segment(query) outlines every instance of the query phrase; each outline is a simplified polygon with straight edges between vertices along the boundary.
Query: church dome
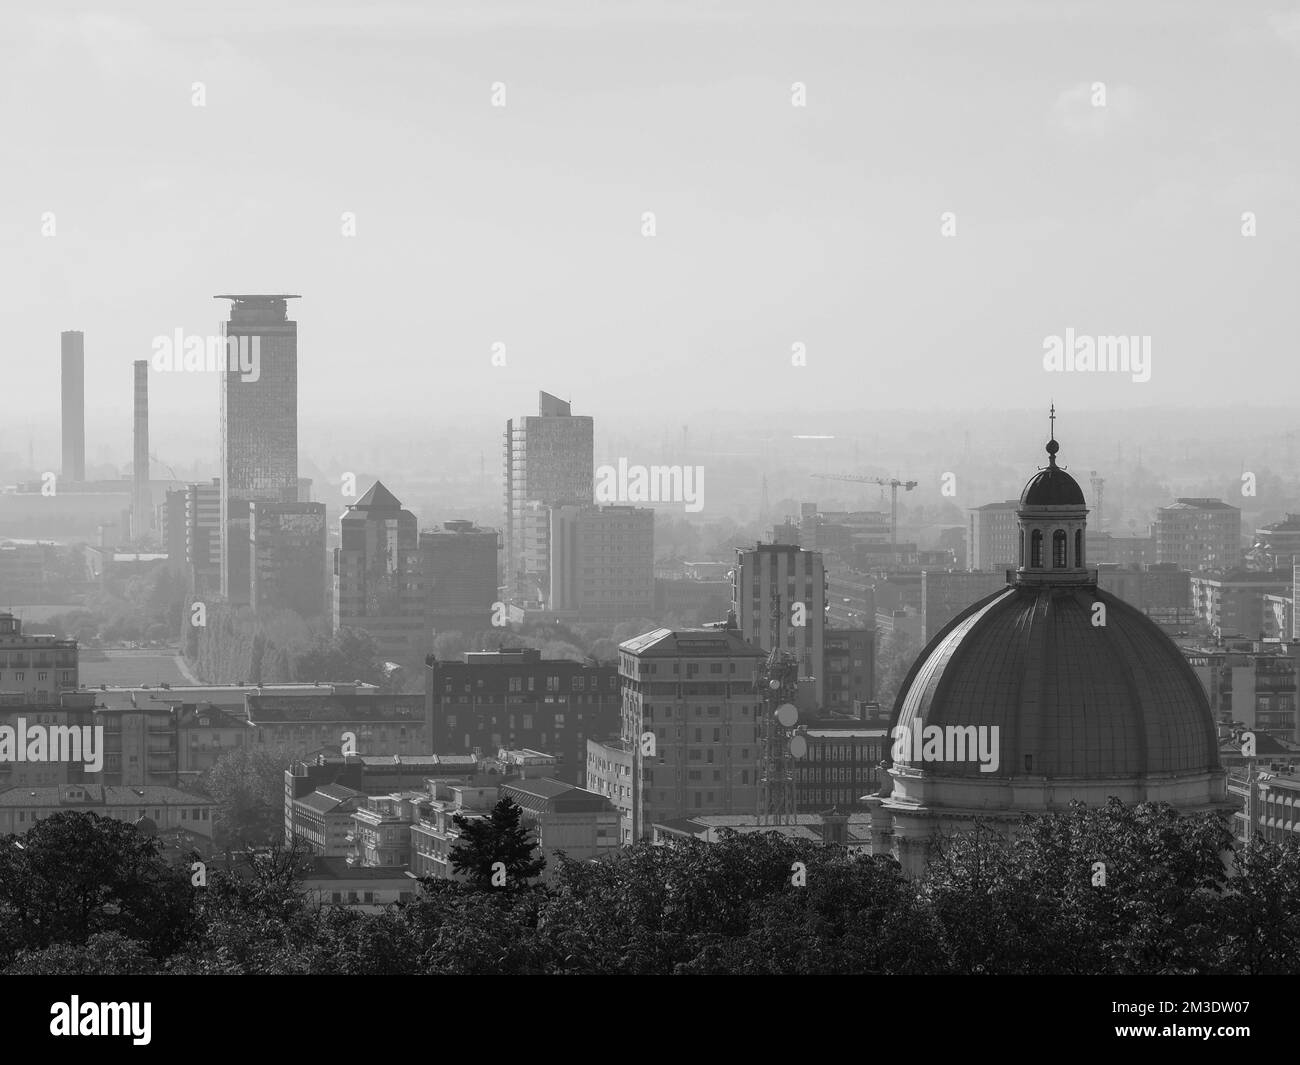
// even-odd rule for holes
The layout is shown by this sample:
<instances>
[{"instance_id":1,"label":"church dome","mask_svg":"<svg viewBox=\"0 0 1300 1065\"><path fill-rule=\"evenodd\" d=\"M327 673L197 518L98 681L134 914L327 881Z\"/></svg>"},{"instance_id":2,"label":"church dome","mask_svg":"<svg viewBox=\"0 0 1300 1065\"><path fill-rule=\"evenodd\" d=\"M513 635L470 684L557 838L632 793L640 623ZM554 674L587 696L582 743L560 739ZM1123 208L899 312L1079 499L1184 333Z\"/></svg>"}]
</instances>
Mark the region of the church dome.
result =
<instances>
[{"instance_id":1,"label":"church dome","mask_svg":"<svg viewBox=\"0 0 1300 1065\"><path fill-rule=\"evenodd\" d=\"M1053 438L1046 447L1049 457L1049 466L1039 471L1026 485L1020 497L1021 506L1082 506L1086 503L1083 491L1076 480L1064 470L1057 466L1055 457L1060 447Z\"/></svg>"},{"instance_id":2,"label":"church dome","mask_svg":"<svg viewBox=\"0 0 1300 1065\"><path fill-rule=\"evenodd\" d=\"M998 767L988 772L976 761L919 761L908 748L893 764L944 777L974 777L988 783L1018 778L1106 781L1215 773L1220 770L1215 726L1203 687L1178 647L1143 612L1093 585L1012 584L969 607L939 633L913 665L895 705L894 724L925 732L930 726L997 727Z\"/></svg>"}]
</instances>

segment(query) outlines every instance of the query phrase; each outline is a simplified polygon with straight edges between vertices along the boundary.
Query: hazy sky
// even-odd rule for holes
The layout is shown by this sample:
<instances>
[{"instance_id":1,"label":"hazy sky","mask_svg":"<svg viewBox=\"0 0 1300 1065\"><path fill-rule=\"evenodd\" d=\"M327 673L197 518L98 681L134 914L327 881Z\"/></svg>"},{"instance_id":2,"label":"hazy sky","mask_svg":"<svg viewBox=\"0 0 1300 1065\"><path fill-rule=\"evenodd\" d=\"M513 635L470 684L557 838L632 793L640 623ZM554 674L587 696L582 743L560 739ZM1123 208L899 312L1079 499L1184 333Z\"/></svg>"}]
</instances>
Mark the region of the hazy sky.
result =
<instances>
[{"instance_id":1,"label":"hazy sky","mask_svg":"<svg viewBox=\"0 0 1300 1065\"><path fill-rule=\"evenodd\" d=\"M8 4L0 44L0 318L10 353L0 387L0 449L15 450L28 422L57 440L59 330L86 331L89 459L101 445L129 455L131 365L160 333L212 333L227 310L216 292L295 292L304 447L333 420L499 423L534 407L539 387L573 398L576 412L612 419L665 412L665 423L703 422L711 411L1045 406L1045 396L1073 409L1288 400L1296 377L1300 19L1294 6L1176 0L731 3L691 0L347 5L246 0L196 7L153 1L102 8L54 2ZM212 376L179 374L151 380L153 439L217 452L217 390ZM1043 339L1065 332L1151 336L1151 376L1044 372ZM1255 212L1257 237L1242 237L1242 212ZM356 237L340 235L344 211L356 212ZM955 212L956 236L940 235L942 213ZM807 366L791 366L793 343L806 344ZM492 83L505 83L506 107L492 107ZM792 107L792 83L806 85L806 107ZM506 367L491 365L492 343L505 343ZM204 82L206 107L192 106L192 82ZM45 212L55 212L57 236L41 235ZM655 212L656 236L641 235L645 211Z\"/></svg>"}]
</instances>

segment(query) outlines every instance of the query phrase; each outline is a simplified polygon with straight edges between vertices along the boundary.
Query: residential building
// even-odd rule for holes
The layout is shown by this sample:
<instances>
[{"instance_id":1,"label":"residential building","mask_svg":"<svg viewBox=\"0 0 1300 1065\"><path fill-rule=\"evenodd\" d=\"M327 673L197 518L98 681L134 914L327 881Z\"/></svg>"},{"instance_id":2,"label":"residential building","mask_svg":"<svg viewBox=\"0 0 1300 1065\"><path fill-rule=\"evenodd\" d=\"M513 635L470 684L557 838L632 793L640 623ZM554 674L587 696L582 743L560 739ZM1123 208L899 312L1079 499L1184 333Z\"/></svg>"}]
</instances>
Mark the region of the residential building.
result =
<instances>
[{"instance_id":1,"label":"residential building","mask_svg":"<svg viewBox=\"0 0 1300 1065\"><path fill-rule=\"evenodd\" d=\"M634 789L632 775L636 762L636 746L621 739L591 740L587 741L587 761L586 790L600 795L609 800L619 815L619 845L629 845L634 842L632 834Z\"/></svg>"},{"instance_id":2,"label":"residential building","mask_svg":"<svg viewBox=\"0 0 1300 1065\"><path fill-rule=\"evenodd\" d=\"M545 392L539 392L539 414L506 421L504 458L506 527L504 531L505 561L505 583L513 603L534 610L546 603L550 587L550 506L573 504L594 503L594 425L592 417L572 415L571 404Z\"/></svg>"},{"instance_id":3,"label":"residential building","mask_svg":"<svg viewBox=\"0 0 1300 1065\"><path fill-rule=\"evenodd\" d=\"M498 790L499 796L510 799L522 808L521 823L533 831L541 856L547 862L541 875L544 880L552 880L559 869L558 852L563 852L570 860L579 861L603 858L617 851L620 845L620 814L607 797L551 778L502 782Z\"/></svg>"},{"instance_id":4,"label":"residential building","mask_svg":"<svg viewBox=\"0 0 1300 1065\"><path fill-rule=\"evenodd\" d=\"M621 740L636 754L639 770L632 773L633 792L631 838L644 838L651 823L694 814L751 812L757 809L761 735L759 721L764 701L756 689L757 674L768 653L744 639L735 627L680 630L658 629L619 645L619 672L623 687ZM654 733L654 756L641 755L644 733Z\"/></svg>"},{"instance_id":5,"label":"residential building","mask_svg":"<svg viewBox=\"0 0 1300 1065\"><path fill-rule=\"evenodd\" d=\"M57 704L60 692L75 691L78 686L78 645L75 639L61 639L55 636L24 633L22 620L7 612L0 612L0 693L21 693L26 701L42 705Z\"/></svg>"},{"instance_id":6,"label":"residential building","mask_svg":"<svg viewBox=\"0 0 1300 1065\"><path fill-rule=\"evenodd\" d=\"M1300 514L1288 513L1283 520L1257 528L1255 532L1255 542L1263 563L1268 569L1282 569L1292 567L1300 554Z\"/></svg>"},{"instance_id":7,"label":"residential building","mask_svg":"<svg viewBox=\"0 0 1300 1065\"><path fill-rule=\"evenodd\" d=\"M758 543L752 550L738 550L733 575L732 607L744 638L765 651L777 649L796 654L800 659L800 678L813 679L816 704L821 705L825 698L825 686L821 674L824 663L824 636L826 621L827 584L821 554L791 545Z\"/></svg>"},{"instance_id":8,"label":"residential building","mask_svg":"<svg viewBox=\"0 0 1300 1065\"><path fill-rule=\"evenodd\" d=\"M455 822L456 817L469 821L487 817L498 798L498 787L431 783L426 796L412 806L415 819L409 830L410 870L417 877L464 880L466 875L453 870L451 853L462 832Z\"/></svg>"},{"instance_id":9,"label":"residential building","mask_svg":"<svg viewBox=\"0 0 1300 1065\"><path fill-rule=\"evenodd\" d=\"M366 756L380 757L405 756L428 756L434 749L423 695L381 693L346 684L324 685L308 696L271 694L249 695L246 699L248 721L256 730L255 743L284 747L300 756L322 748L347 746L351 735L351 749Z\"/></svg>"},{"instance_id":10,"label":"residential building","mask_svg":"<svg viewBox=\"0 0 1300 1065\"><path fill-rule=\"evenodd\" d=\"M131 538L133 542L139 542L149 537L154 530L153 521L153 503L149 477L150 463L148 397L148 382L149 360L143 359L133 361L134 409L133 460L131 524Z\"/></svg>"},{"instance_id":11,"label":"residential building","mask_svg":"<svg viewBox=\"0 0 1300 1065\"><path fill-rule=\"evenodd\" d=\"M97 783L77 783L33 788L11 788L0 792L0 835L22 834L46 817L61 812L80 811L139 825L159 833L180 829L201 837L210 838L217 804L213 800L168 786L116 786Z\"/></svg>"},{"instance_id":12,"label":"residential building","mask_svg":"<svg viewBox=\"0 0 1300 1065\"><path fill-rule=\"evenodd\" d=\"M286 839L299 838L319 855L345 858L352 850L353 815L366 798L365 793L339 784L328 784L302 797L294 799L286 805Z\"/></svg>"},{"instance_id":13,"label":"residential building","mask_svg":"<svg viewBox=\"0 0 1300 1065\"><path fill-rule=\"evenodd\" d=\"M1266 605L1267 596L1286 596L1291 594L1293 585L1293 569L1262 572L1238 569L1225 573L1194 573L1190 579L1191 603L1198 619L1222 635L1239 635L1251 638L1268 631L1275 621L1273 610Z\"/></svg>"},{"instance_id":14,"label":"residential building","mask_svg":"<svg viewBox=\"0 0 1300 1065\"><path fill-rule=\"evenodd\" d=\"M336 856L316 856L308 866L301 877L301 886L310 902L323 907L338 906L369 913L378 913L395 904L410 902L419 895L419 884L407 870L381 867L368 867L351 864L344 858Z\"/></svg>"},{"instance_id":15,"label":"residential building","mask_svg":"<svg viewBox=\"0 0 1300 1065\"><path fill-rule=\"evenodd\" d=\"M1153 616L1169 610L1186 611L1191 609L1191 573L1168 563L1144 566L1123 567L1113 563L1098 563L1098 586Z\"/></svg>"},{"instance_id":16,"label":"residential building","mask_svg":"<svg viewBox=\"0 0 1300 1065\"><path fill-rule=\"evenodd\" d=\"M1171 563L1190 572L1231 570L1241 564L1241 510L1218 499L1179 497L1174 504L1158 509L1154 529L1157 563Z\"/></svg>"},{"instance_id":17,"label":"residential building","mask_svg":"<svg viewBox=\"0 0 1300 1065\"><path fill-rule=\"evenodd\" d=\"M828 714L839 714L863 720L866 714L866 708L874 696L875 631L867 628L827 628L824 633L823 658L820 676L824 677L822 710Z\"/></svg>"},{"instance_id":18,"label":"residential building","mask_svg":"<svg viewBox=\"0 0 1300 1065\"><path fill-rule=\"evenodd\" d=\"M425 622L425 605L416 517L378 480L340 519L340 546L334 550L333 577L333 629L353 628L366 631L373 637L382 659L408 663L427 653L431 638Z\"/></svg>"},{"instance_id":19,"label":"residential building","mask_svg":"<svg viewBox=\"0 0 1300 1065\"><path fill-rule=\"evenodd\" d=\"M1183 652L1205 690L1215 721L1221 725L1237 725L1300 743L1300 720L1297 716L1297 660L1300 656L1300 642L1243 642L1203 647L1184 647Z\"/></svg>"},{"instance_id":20,"label":"residential building","mask_svg":"<svg viewBox=\"0 0 1300 1065\"><path fill-rule=\"evenodd\" d=\"M654 509L619 505L563 505L550 507L549 609L553 614L581 622L629 620L649 616L654 606L653 547Z\"/></svg>"}]
</instances>

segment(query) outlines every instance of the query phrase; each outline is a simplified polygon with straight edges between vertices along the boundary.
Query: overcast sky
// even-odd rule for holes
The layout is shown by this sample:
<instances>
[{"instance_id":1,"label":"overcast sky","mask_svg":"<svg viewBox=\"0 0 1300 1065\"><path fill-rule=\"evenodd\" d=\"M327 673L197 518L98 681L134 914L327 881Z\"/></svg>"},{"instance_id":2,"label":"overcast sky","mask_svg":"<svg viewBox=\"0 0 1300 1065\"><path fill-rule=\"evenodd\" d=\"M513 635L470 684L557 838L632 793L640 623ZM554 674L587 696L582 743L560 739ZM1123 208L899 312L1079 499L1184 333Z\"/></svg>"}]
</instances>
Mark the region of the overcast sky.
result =
<instances>
[{"instance_id":1,"label":"overcast sky","mask_svg":"<svg viewBox=\"0 0 1300 1065\"><path fill-rule=\"evenodd\" d=\"M220 292L298 292L300 406L304 426L345 418L499 422L533 408L539 387L574 398L575 412L613 419L671 408L675 424L706 419L710 411L1044 406L1046 396L1075 409L1286 400L1296 378L1300 17L1292 5L1172 2L714 2L699 0L342 5L246 0L191 8L162 0L102 8L49 2L8 5L0 45L0 323L6 335L1 449L30 421L57 435L59 330L86 331L89 456L107 433L120 456L129 451L130 366L160 333L212 333L227 309ZM1046 374L1043 339L1066 330L1151 336L1151 380L1120 374ZM217 390L212 376L179 374L151 380L155 440L184 434L217 453ZM341 214L355 211L356 237L341 236ZM956 236L940 235L943 212L955 213ZM506 107L492 107L492 83L504 82ZM505 343L506 367L492 366L492 343ZM1255 212L1257 236L1241 235L1245 211ZM55 213L56 236L42 236L42 213ZM807 366L791 366L794 343L806 345ZM806 86L806 107L792 106L792 83ZM193 82L203 82L207 106L192 106ZM655 212L655 237L641 235L645 211Z\"/></svg>"}]
</instances>

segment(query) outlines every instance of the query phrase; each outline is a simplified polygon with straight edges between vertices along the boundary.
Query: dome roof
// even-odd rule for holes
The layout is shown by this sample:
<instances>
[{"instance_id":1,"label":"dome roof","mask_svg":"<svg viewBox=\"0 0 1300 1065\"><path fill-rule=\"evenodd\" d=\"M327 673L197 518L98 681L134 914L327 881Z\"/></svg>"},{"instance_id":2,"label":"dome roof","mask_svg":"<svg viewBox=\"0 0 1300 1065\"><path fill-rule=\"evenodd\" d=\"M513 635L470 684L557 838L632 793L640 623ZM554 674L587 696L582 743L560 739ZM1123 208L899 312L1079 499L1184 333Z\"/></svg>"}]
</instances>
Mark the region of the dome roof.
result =
<instances>
[{"instance_id":1,"label":"dome roof","mask_svg":"<svg viewBox=\"0 0 1300 1065\"><path fill-rule=\"evenodd\" d=\"M983 773L978 761L914 761L911 753L894 763L942 777L1115 779L1219 771L1215 726L1203 687L1178 647L1141 611L1093 585L1009 585L965 609L937 635L917 659L900 690L892 722L894 726L998 726L999 765L995 771ZM1106 605L1105 625L1093 626L1093 607L1098 601Z\"/></svg>"},{"instance_id":2,"label":"dome roof","mask_svg":"<svg viewBox=\"0 0 1300 1065\"><path fill-rule=\"evenodd\" d=\"M1026 484L1020 499L1021 506L1085 506L1085 500L1082 489L1073 477L1056 465L1056 455L1060 446L1053 438L1047 446L1049 457L1049 466L1041 470Z\"/></svg>"}]
</instances>

